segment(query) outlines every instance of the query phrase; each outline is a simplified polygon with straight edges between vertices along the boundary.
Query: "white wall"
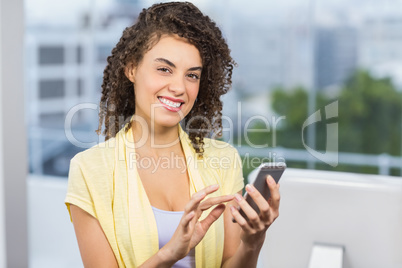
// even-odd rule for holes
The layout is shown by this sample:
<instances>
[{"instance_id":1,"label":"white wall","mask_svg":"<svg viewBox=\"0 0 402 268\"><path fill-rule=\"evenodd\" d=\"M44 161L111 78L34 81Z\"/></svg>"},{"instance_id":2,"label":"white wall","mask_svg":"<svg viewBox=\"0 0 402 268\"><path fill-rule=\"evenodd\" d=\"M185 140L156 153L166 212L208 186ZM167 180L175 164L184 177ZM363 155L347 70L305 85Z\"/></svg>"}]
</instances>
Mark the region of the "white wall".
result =
<instances>
[{"instance_id":1,"label":"white wall","mask_svg":"<svg viewBox=\"0 0 402 268\"><path fill-rule=\"evenodd\" d=\"M383 267L392 268L402 268L402 257L401 253L402 245L402 177L397 177L323 171L294 169L288 168L280 181L281 202L280 209L280 216L269 229L259 261L260 267L286 268L291 267L308 267L313 245L340 246L344 248L344 268L352 268L356 267L373 268Z\"/></svg>"},{"instance_id":2,"label":"white wall","mask_svg":"<svg viewBox=\"0 0 402 268\"><path fill-rule=\"evenodd\" d=\"M38 176L30 175L27 186L28 197L29 247L29 268L51 268L55 267L60 268L78 268L83 267L73 225L70 220L69 214L64 202L65 197L67 190L67 182L66 178Z\"/></svg>"},{"instance_id":3,"label":"white wall","mask_svg":"<svg viewBox=\"0 0 402 268\"><path fill-rule=\"evenodd\" d=\"M5 225L4 208L5 204L4 195L4 181L3 174L4 173L0 172L0 268L6 267L6 263L5 240ZM3 141L2 134L2 119L3 115L2 113L2 109L0 109L0 171L4 170L3 169L3 152L2 139ZM4 102L2 101L2 71L0 71L0 103ZM2 37L0 34L0 64L2 61ZM2 23L2 1L0 1L0 23Z\"/></svg>"},{"instance_id":4,"label":"white wall","mask_svg":"<svg viewBox=\"0 0 402 268\"><path fill-rule=\"evenodd\" d=\"M24 22L23 9L23 0L0 0L0 116L0 267L15 268L28 267L27 219L26 200L27 150L26 134L24 116L24 93L23 43Z\"/></svg>"}]
</instances>

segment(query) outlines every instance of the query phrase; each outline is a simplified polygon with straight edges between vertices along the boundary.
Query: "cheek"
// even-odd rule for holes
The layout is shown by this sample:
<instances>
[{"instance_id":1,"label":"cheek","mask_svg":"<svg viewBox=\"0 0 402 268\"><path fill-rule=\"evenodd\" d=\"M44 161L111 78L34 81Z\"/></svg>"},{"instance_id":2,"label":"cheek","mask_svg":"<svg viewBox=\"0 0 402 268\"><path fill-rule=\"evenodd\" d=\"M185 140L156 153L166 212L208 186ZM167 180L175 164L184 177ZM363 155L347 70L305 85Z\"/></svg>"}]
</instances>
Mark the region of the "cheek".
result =
<instances>
[{"instance_id":1,"label":"cheek","mask_svg":"<svg viewBox=\"0 0 402 268\"><path fill-rule=\"evenodd\" d=\"M143 80L140 82L136 83L135 88L135 92L136 96L141 96L144 98L152 98L153 94L155 94L159 90L161 86L159 82L158 84L158 81L154 79L145 79L147 80Z\"/></svg>"},{"instance_id":2,"label":"cheek","mask_svg":"<svg viewBox=\"0 0 402 268\"><path fill-rule=\"evenodd\" d=\"M188 93L189 99L190 99L194 102L198 95L199 90L199 86L194 86L192 89L191 87Z\"/></svg>"}]
</instances>

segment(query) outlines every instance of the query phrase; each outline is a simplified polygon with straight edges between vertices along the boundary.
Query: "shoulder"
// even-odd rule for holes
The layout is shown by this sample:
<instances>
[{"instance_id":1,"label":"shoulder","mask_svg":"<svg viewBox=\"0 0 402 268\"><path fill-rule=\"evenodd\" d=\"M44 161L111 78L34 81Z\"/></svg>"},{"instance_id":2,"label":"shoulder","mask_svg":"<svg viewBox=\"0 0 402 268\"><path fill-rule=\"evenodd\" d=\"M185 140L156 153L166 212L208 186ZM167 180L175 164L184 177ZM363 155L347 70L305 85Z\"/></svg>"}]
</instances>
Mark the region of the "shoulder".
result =
<instances>
[{"instance_id":1,"label":"shoulder","mask_svg":"<svg viewBox=\"0 0 402 268\"><path fill-rule=\"evenodd\" d=\"M242 161L236 148L226 142L222 141L209 139L205 139L204 143L205 147L204 156L205 154L204 163L209 171L215 171L219 178L219 183L222 188L222 192L225 194L233 194L239 192L244 186L243 174L242 169Z\"/></svg>"},{"instance_id":2,"label":"shoulder","mask_svg":"<svg viewBox=\"0 0 402 268\"><path fill-rule=\"evenodd\" d=\"M204 162L209 167L220 170L220 172L224 172L230 170L241 167L241 161L240 157L236 148L226 142L207 138L204 138Z\"/></svg>"},{"instance_id":3,"label":"shoulder","mask_svg":"<svg viewBox=\"0 0 402 268\"><path fill-rule=\"evenodd\" d=\"M67 196L65 200L66 203L70 203L78 206L94 217L98 219L100 211L104 211L105 204L109 204L113 197L114 168L115 162L114 160L115 148L111 146L111 142L107 141L108 142L100 143L84 151L77 154L71 159L68 178L68 185Z\"/></svg>"},{"instance_id":4,"label":"shoulder","mask_svg":"<svg viewBox=\"0 0 402 268\"><path fill-rule=\"evenodd\" d=\"M114 161L115 157L115 138L111 138L108 141L100 143L96 145L77 154L72 158L71 162L80 166L82 170L90 171L99 170L99 169L104 171L113 168Z\"/></svg>"},{"instance_id":5,"label":"shoulder","mask_svg":"<svg viewBox=\"0 0 402 268\"><path fill-rule=\"evenodd\" d=\"M226 142L218 140L216 140L208 138L204 138L204 150L206 157L228 157L233 159L238 157L238 153L237 149L230 144Z\"/></svg>"}]
</instances>

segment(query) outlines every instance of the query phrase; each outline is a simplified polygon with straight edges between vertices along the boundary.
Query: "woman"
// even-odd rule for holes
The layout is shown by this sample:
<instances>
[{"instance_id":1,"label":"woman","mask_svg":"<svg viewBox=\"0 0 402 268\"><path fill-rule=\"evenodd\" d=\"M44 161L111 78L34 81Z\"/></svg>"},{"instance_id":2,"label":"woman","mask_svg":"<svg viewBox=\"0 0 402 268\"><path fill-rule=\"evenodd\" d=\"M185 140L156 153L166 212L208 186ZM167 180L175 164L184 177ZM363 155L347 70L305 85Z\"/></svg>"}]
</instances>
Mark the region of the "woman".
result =
<instances>
[{"instance_id":1,"label":"woman","mask_svg":"<svg viewBox=\"0 0 402 268\"><path fill-rule=\"evenodd\" d=\"M268 203L253 186L247 185L246 190L255 200L262 212L258 215L241 196L243 182L240 159L235 149L224 142L206 138L208 134L218 137L221 129L221 116L222 104L219 98L230 88L233 63L229 49L218 27L191 3L175 2L155 5L142 11L135 25L126 29L108 60L103 80L98 135L103 124L107 141L78 154L71 160L68 192L65 200L73 222L81 254L85 267L254 267L265 238L265 232L278 215L279 201L279 186L269 177L266 181L273 195ZM247 214L248 222L239 214L238 207ZM179 126L181 121L188 134Z\"/></svg>"}]
</instances>

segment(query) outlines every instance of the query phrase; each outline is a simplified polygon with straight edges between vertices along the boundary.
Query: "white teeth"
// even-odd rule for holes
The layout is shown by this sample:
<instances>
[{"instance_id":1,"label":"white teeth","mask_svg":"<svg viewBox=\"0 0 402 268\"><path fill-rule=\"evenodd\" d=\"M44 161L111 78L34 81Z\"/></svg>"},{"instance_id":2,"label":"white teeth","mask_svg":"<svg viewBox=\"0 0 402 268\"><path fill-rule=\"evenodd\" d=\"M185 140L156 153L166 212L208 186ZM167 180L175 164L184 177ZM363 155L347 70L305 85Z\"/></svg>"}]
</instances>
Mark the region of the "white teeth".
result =
<instances>
[{"instance_id":1,"label":"white teeth","mask_svg":"<svg viewBox=\"0 0 402 268\"><path fill-rule=\"evenodd\" d=\"M165 104L171 107L176 108L180 106L182 104L178 102L173 102L164 98L160 97L162 98L159 98L160 101Z\"/></svg>"}]
</instances>

